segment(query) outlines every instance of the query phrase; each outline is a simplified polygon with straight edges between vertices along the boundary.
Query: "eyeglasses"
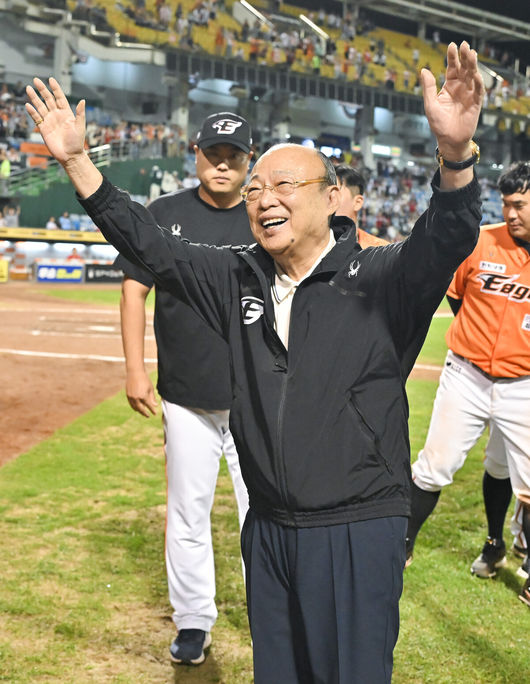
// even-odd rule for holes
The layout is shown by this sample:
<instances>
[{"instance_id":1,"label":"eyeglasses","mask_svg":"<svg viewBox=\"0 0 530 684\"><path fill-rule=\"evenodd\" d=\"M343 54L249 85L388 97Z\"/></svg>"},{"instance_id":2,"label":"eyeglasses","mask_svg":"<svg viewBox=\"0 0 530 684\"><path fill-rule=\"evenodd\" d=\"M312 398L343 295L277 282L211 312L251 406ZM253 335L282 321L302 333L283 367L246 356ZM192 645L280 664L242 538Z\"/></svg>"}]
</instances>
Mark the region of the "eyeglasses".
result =
<instances>
[{"instance_id":1,"label":"eyeglasses","mask_svg":"<svg viewBox=\"0 0 530 684\"><path fill-rule=\"evenodd\" d=\"M294 181L292 180L283 180L273 185L266 184L262 186L248 184L241 188L241 195L246 203L254 202L259 198L266 189L268 189L272 192L282 196L288 196L294 193L294 192L297 187L319 182L321 183L328 180L324 177L314 179Z\"/></svg>"}]
</instances>

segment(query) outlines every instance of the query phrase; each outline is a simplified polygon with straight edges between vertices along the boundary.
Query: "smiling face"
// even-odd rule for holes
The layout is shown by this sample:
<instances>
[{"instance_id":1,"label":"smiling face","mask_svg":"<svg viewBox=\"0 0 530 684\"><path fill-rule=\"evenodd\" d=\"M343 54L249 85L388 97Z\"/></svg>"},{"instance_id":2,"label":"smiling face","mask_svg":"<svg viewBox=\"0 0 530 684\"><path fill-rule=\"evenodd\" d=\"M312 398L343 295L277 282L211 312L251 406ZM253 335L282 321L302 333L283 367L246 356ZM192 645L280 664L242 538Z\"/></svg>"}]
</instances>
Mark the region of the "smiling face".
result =
<instances>
[{"instance_id":1,"label":"smiling face","mask_svg":"<svg viewBox=\"0 0 530 684\"><path fill-rule=\"evenodd\" d=\"M213 145L204 149L194 148L196 157L196 174L201 184L199 188L199 196L207 203L220 208L228 208L236 205L241 201L240 189L246 177L252 152L248 154L232 144L223 143Z\"/></svg>"},{"instance_id":2,"label":"smiling face","mask_svg":"<svg viewBox=\"0 0 530 684\"><path fill-rule=\"evenodd\" d=\"M280 265L285 272L295 279L309 270L329 242L329 218L336 210L338 203L338 189L336 185L326 185L322 182L295 187L293 194L285 196L266 188L255 201L246 203L251 229L256 240ZM249 183L249 187L275 186L283 181L299 181L319 178L326 176L326 170L322 161L314 150L295 145L287 145L271 149L259 159L254 168Z\"/></svg>"},{"instance_id":3,"label":"smiling face","mask_svg":"<svg viewBox=\"0 0 530 684\"><path fill-rule=\"evenodd\" d=\"M503 213L504 219L507 224L510 234L513 238L517 238L526 242L530 242L530 189L523 193L517 192L510 195L503 195L502 199L503 203Z\"/></svg>"}]
</instances>

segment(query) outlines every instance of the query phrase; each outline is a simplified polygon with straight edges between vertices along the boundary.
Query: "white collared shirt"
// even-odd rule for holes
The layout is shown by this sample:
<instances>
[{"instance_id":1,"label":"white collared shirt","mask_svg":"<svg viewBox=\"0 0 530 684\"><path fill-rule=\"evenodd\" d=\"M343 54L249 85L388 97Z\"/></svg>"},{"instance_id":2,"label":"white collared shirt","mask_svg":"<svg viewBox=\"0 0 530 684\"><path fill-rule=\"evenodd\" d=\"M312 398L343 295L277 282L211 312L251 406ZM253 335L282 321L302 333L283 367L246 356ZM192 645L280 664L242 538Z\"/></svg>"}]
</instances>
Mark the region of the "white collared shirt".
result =
<instances>
[{"instance_id":1,"label":"white collared shirt","mask_svg":"<svg viewBox=\"0 0 530 684\"><path fill-rule=\"evenodd\" d=\"M280 271L279 266L275 263L276 273L272 287L272 296L274 304L275 320L275 329L287 350L288 346L289 328L292 302L295 291L299 284L310 275L326 255L329 253L336 243L333 232L330 228L330 237L327 245L321 254L310 268L299 281L294 281L284 273Z\"/></svg>"}]
</instances>

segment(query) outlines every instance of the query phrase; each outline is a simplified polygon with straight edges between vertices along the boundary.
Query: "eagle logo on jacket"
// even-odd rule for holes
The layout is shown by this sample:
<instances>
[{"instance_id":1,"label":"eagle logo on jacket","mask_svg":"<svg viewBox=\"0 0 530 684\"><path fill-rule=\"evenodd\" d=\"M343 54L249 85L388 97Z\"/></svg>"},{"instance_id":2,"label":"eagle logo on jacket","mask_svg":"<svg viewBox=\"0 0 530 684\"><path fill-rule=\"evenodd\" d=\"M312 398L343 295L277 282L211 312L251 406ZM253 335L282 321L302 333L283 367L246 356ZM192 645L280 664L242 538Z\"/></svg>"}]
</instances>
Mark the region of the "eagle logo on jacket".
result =
<instances>
[{"instance_id":1,"label":"eagle logo on jacket","mask_svg":"<svg viewBox=\"0 0 530 684\"><path fill-rule=\"evenodd\" d=\"M243 322L245 325L249 325L257 321L264 313L264 303L262 299L250 296L246 296L241 299Z\"/></svg>"}]
</instances>

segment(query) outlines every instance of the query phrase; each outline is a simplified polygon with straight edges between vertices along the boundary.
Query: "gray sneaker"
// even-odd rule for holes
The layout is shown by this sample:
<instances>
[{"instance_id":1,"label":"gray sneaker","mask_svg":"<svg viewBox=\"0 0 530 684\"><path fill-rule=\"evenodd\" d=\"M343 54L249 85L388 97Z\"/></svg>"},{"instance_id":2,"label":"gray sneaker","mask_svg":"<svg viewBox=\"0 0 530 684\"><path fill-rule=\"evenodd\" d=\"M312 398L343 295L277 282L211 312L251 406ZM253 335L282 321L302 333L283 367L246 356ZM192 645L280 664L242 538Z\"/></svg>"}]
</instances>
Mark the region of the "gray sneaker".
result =
<instances>
[{"instance_id":1,"label":"gray sneaker","mask_svg":"<svg viewBox=\"0 0 530 684\"><path fill-rule=\"evenodd\" d=\"M521 566L517 571L518 576L523 578L524 579L528 579L530 574L530 556L526 556L525 560Z\"/></svg>"},{"instance_id":2,"label":"gray sneaker","mask_svg":"<svg viewBox=\"0 0 530 684\"><path fill-rule=\"evenodd\" d=\"M473 563L471 567L471 573L482 578L491 578L495 576L497 569L506 565L506 547L504 541L495 539L488 537L481 553Z\"/></svg>"},{"instance_id":3,"label":"gray sneaker","mask_svg":"<svg viewBox=\"0 0 530 684\"><path fill-rule=\"evenodd\" d=\"M212 640L210 633L199 629L181 629L170 647L170 657L172 661L179 664L194 665L198 665L205 661L205 655L204 651L210 646Z\"/></svg>"}]
</instances>

